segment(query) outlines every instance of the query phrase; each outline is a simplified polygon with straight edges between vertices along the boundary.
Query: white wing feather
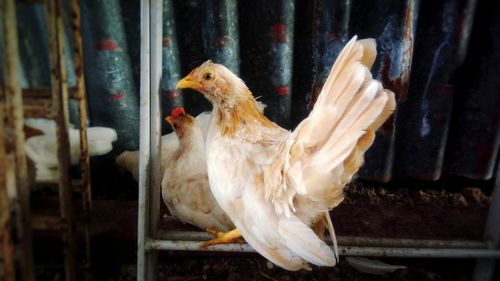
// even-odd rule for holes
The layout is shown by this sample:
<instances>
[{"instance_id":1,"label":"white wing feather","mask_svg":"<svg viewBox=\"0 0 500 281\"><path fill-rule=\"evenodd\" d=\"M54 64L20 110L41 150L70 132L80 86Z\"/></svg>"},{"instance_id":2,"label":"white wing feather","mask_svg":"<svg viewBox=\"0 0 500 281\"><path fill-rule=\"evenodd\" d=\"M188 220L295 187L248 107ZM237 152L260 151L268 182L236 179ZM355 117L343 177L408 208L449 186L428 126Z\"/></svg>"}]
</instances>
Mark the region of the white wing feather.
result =
<instances>
[{"instance_id":1,"label":"white wing feather","mask_svg":"<svg viewBox=\"0 0 500 281\"><path fill-rule=\"evenodd\" d=\"M281 169L271 178L280 181L265 185L265 196L272 202L277 216L286 218L281 220L278 228L287 247L304 259L318 265L334 265L338 258L338 252L334 230L328 210L338 205L343 199L343 189L345 185L359 169L363 162L363 155L372 143L375 131L388 117L393 112L395 105L394 94L383 88L381 84L373 79L369 69L373 63L376 55L375 40L359 40L355 36L346 46L337 59L310 115L297 126L284 145L283 150L284 155ZM332 237L334 253L316 236L308 226L322 216L326 216L327 227Z\"/></svg>"}]
</instances>

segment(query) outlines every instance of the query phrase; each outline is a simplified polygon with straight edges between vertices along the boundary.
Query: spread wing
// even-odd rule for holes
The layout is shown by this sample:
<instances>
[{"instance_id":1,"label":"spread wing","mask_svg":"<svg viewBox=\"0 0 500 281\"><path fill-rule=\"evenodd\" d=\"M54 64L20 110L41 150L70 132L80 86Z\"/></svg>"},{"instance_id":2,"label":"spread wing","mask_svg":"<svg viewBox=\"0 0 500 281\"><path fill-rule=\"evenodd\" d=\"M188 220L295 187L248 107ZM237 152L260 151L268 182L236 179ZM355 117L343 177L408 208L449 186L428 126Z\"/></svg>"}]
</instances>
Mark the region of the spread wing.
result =
<instances>
[{"instance_id":1,"label":"spread wing","mask_svg":"<svg viewBox=\"0 0 500 281\"><path fill-rule=\"evenodd\" d=\"M290 136L285 146L282 173L282 185L275 185L274 189L268 191L268 195L272 200L278 213L294 210L293 201L296 196L304 197L313 201L317 211L325 211L339 204L343 198L342 190L345 185L359 169L363 162L363 155L373 142L375 132L393 112L395 108L394 93L382 87L381 83L373 79L370 70L376 56L376 42L372 39L358 40L355 36L346 45L334 64L315 105L309 116L300 123Z\"/></svg>"}]
</instances>

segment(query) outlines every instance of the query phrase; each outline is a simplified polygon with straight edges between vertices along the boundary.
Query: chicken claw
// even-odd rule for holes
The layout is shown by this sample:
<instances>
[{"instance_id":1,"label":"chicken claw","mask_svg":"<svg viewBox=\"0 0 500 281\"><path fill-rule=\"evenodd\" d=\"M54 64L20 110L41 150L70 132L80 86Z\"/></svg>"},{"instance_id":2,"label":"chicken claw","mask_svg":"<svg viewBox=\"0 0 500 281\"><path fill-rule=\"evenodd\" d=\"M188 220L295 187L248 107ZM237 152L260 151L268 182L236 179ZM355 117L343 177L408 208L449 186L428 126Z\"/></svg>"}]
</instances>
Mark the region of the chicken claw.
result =
<instances>
[{"instance_id":1,"label":"chicken claw","mask_svg":"<svg viewBox=\"0 0 500 281\"><path fill-rule=\"evenodd\" d=\"M209 228L206 230L216 238L211 240L206 241L201 244L200 244L199 248L204 249L210 246L215 245L222 244L243 243L239 229L234 229L230 231L226 232L220 232L213 228Z\"/></svg>"}]
</instances>

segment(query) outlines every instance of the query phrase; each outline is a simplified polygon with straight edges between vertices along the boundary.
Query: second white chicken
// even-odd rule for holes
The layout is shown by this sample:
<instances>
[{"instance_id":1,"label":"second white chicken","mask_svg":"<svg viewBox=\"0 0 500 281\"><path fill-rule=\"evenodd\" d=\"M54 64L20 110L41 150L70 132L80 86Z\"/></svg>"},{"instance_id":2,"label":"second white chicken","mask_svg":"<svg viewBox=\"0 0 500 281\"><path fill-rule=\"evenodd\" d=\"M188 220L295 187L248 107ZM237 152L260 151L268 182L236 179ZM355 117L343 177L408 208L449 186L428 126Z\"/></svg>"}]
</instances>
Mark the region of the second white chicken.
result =
<instances>
[{"instance_id":1,"label":"second white chicken","mask_svg":"<svg viewBox=\"0 0 500 281\"><path fill-rule=\"evenodd\" d=\"M184 223L188 223L204 229L215 229L219 231L226 231L234 227L230 219L219 206L216 201L211 192L208 180L203 133L195 118L187 114L181 109L176 109L167 119L178 139L179 143L178 147L173 151L163 163L164 173L162 181L162 198L172 215Z\"/></svg>"}]
</instances>

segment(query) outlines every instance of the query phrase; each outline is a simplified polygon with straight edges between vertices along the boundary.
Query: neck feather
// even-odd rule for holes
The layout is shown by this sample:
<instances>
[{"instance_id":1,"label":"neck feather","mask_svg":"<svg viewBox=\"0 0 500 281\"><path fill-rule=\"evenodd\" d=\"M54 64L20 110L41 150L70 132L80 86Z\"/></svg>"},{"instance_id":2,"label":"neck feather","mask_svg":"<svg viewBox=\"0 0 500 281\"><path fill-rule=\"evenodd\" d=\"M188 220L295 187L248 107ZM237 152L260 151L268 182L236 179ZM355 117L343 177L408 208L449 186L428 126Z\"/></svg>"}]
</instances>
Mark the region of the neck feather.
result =
<instances>
[{"instance_id":1,"label":"neck feather","mask_svg":"<svg viewBox=\"0 0 500 281\"><path fill-rule=\"evenodd\" d=\"M272 127L273 123L259 111L254 98L250 91L246 88L246 92L237 94L238 99L233 100L228 103L223 102L219 103L214 103L214 108L215 116L217 119L217 124L223 136L232 136L239 130L243 128L248 128L253 126L262 127Z\"/></svg>"}]
</instances>

